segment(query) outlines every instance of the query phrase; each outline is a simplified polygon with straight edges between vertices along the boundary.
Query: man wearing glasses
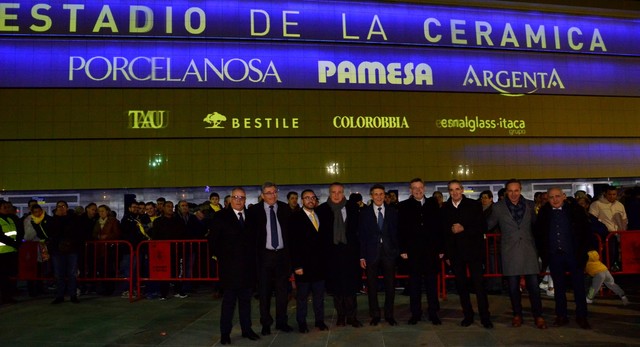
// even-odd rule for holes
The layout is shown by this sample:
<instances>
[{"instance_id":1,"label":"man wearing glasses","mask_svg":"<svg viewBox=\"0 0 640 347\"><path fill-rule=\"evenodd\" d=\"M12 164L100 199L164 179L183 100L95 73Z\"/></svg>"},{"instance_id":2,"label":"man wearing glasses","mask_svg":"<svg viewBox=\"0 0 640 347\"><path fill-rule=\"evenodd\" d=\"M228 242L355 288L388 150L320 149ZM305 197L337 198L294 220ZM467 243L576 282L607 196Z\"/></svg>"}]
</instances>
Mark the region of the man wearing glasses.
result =
<instances>
[{"instance_id":1,"label":"man wearing glasses","mask_svg":"<svg viewBox=\"0 0 640 347\"><path fill-rule=\"evenodd\" d=\"M274 321L270 312L272 292L275 288L276 315L275 328L283 332L289 332L293 330L288 324L287 309L288 298L287 285L291 272L290 251L288 227L291 210L286 202L278 201L278 188L273 182L264 182L261 192L262 202L255 205L248 209L247 221L251 230L255 233L257 240L258 280L258 289L260 305L260 319L262 326L262 335L271 335L271 326Z\"/></svg>"},{"instance_id":2,"label":"man wearing glasses","mask_svg":"<svg viewBox=\"0 0 640 347\"><path fill-rule=\"evenodd\" d=\"M309 332L306 320L307 312L307 300L310 293L312 293L314 314L315 314L315 327L321 330L327 330L328 328L324 321L325 270L326 266L325 229L319 222L319 217L314 210L318 200L313 190L307 189L301 192L303 208L293 212L290 223L291 237L291 255L297 288L297 295L296 318L300 332L305 333Z\"/></svg>"},{"instance_id":3,"label":"man wearing glasses","mask_svg":"<svg viewBox=\"0 0 640 347\"><path fill-rule=\"evenodd\" d=\"M222 302L220 323L221 339L221 344L231 344L230 334L233 326L232 320L236 302L238 302L239 310L239 319L243 337L256 341L260 337L251 329L251 296L255 283L256 274L255 249L255 234L246 227L246 212L245 208L246 194L243 188L237 187L231 191L231 208L221 210L213 220L210 243L213 248L213 254L218 258L220 283L224 291Z\"/></svg>"}]
</instances>

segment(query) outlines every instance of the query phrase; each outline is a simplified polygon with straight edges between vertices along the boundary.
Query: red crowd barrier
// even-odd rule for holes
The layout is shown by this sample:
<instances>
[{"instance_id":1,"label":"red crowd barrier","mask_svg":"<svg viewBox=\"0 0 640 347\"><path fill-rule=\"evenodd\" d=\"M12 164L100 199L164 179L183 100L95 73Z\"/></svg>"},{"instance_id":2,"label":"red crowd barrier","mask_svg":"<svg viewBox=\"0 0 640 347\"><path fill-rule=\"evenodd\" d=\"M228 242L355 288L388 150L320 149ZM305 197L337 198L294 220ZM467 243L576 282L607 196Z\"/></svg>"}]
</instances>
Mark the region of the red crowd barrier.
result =
<instances>
[{"instance_id":1,"label":"red crowd barrier","mask_svg":"<svg viewBox=\"0 0 640 347\"><path fill-rule=\"evenodd\" d=\"M620 254L622 266L620 271L612 272L612 274L640 274L640 231L619 231L610 233L603 244L601 237L596 234L593 235L598 243L597 249L599 254L603 254L603 250L609 250L611 238L620 235ZM499 242L500 234L486 234L485 243L486 268L484 278L502 277L500 266L500 255ZM455 275L446 273L446 265L443 260L441 271L441 287L439 287L439 294L441 298L446 299L447 294L446 285L446 280L455 278ZM606 251L602 260L610 270L613 262L611 261L609 251ZM539 275L546 275L549 273L543 271Z\"/></svg>"},{"instance_id":2,"label":"red crowd barrier","mask_svg":"<svg viewBox=\"0 0 640 347\"><path fill-rule=\"evenodd\" d=\"M217 263L211 256L209 249L207 240L164 240L162 241L144 241L138 244L136 261L138 265L136 268L137 274L137 291L141 296L141 283L151 281L170 281L174 282L187 281L219 281Z\"/></svg>"},{"instance_id":3,"label":"red crowd barrier","mask_svg":"<svg viewBox=\"0 0 640 347\"><path fill-rule=\"evenodd\" d=\"M499 241L500 237L500 233L489 233L485 235L485 257L486 261L485 266L485 273L482 277L489 278L502 277L500 253L500 245ZM444 259L441 262L441 278L439 281L441 285L439 288L439 297L446 300L447 296L446 279L455 279L455 275L447 273L447 265ZM468 269L467 271L467 276L469 276Z\"/></svg>"},{"instance_id":4,"label":"red crowd barrier","mask_svg":"<svg viewBox=\"0 0 640 347\"><path fill-rule=\"evenodd\" d=\"M217 263L211 256L207 240L183 240L149 241L141 242L135 250L128 241L112 240L114 241L87 241L78 263L80 271L77 281L94 282L129 282L129 300L133 301L134 287L141 296L141 283L151 281L219 281ZM620 253L622 268L612 274L640 274L640 230L628 231L611 232L603 243L599 236L595 235L598 242L598 249L601 255L603 250L609 250L612 237L620 237ZM25 241L19 251L18 280L37 281L54 280L51 267L51 261L42 261L40 241ZM489 278L502 277L499 240L501 234L486 234L485 241L486 270L483 277ZM446 280L456 277L452 274L448 274L445 262L441 261L441 274L438 278L438 296L443 299L447 298ZM610 269L613 262L608 251L604 253L603 261ZM406 279L409 275L396 273L396 279ZM128 267L128 275L123 274ZM366 279L363 273L362 279Z\"/></svg>"},{"instance_id":5,"label":"red crowd barrier","mask_svg":"<svg viewBox=\"0 0 640 347\"><path fill-rule=\"evenodd\" d=\"M618 259L611 259L611 252L607 251L603 260L605 264L609 269L611 273L615 275L619 274L623 275L632 274L640 274L640 230L629 230L627 231L621 231L611 232L606 237L604 246L606 250L610 250L610 242L614 248L619 244L620 257L621 261L620 262L621 266L619 271L612 271L612 264ZM613 243L612 239L613 237L621 239L618 242Z\"/></svg>"},{"instance_id":6,"label":"red crowd barrier","mask_svg":"<svg viewBox=\"0 0 640 347\"><path fill-rule=\"evenodd\" d=\"M129 274L132 274L132 262L130 261L133 256L133 249L130 243L126 241L113 240L111 241L87 241L79 254L78 264L79 272L77 280L81 282L128 282L129 286L129 293L132 294L133 284L131 276L122 276L122 267L123 261L129 260ZM41 253L42 242L38 241L25 241L21 246L18 253L19 263L17 280L36 281L50 281L54 280L51 260L43 261Z\"/></svg>"},{"instance_id":7,"label":"red crowd barrier","mask_svg":"<svg viewBox=\"0 0 640 347\"><path fill-rule=\"evenodd\" d=\"M40 241L25 241L19 249L18 256L18 273L17 280L27 280L32 281L53 279L51 271L47 276L44 268L49 266L49 262L43 262L39 261L40 247Z\"/></svg>"},{"instance_id":8,"label":"red crowd barrier","mask_svg":"<svg viewBox=\"0 0 640 347\"><path fill-rule=\"evenodd\" d=\"M84 253L82 258L79 262L80 275L79 280L91 282L128 282L129 291L129 300L132 301L132 296L134 284L131 274L133 274L133 264L132 260L134 256L133 247L128 241L116 240L110 240L108 241L89 241L85 243Z\"/></svg>"}]
</instances>

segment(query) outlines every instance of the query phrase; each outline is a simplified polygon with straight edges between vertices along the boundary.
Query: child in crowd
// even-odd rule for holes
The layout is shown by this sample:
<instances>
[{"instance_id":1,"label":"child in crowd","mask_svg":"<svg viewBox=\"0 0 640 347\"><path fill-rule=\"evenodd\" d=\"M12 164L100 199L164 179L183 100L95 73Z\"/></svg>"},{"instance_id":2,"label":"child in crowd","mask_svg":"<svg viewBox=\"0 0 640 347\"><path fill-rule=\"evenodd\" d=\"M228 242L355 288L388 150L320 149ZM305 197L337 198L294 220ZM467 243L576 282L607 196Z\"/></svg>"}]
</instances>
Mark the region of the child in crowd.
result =
<instances>
[{"instance_id":1,"label":"child in crowd","mask_svg":"<svg viewBox=\"0 0 640 347\"><path fill-rule=\"evenodd\" d=\"M603 283L616 294L620 296L624 306L628 305L629 301L621 287L616 284L613 277L605 265L600 260L598 252L594 250L588 251L588 260L585 271L589 275L593 278L591 287L588 292L586 301L588 303L592 303L596 294L600 289Z\"/></svg>"}]
</instances>

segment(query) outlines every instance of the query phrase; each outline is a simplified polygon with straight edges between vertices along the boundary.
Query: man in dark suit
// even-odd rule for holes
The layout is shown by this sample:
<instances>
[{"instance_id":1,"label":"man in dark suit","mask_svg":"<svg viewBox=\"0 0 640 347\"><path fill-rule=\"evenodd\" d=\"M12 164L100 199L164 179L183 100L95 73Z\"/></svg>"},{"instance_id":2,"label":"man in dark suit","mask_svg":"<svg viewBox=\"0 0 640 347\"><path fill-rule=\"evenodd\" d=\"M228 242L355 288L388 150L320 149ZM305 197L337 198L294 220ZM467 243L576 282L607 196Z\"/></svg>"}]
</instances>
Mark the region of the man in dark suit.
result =
<instances>
[{"instance_id":1,"label":"man in dark suit","mask_svg":"<svg viewBox=\"0 0 640 347\"><path fill-rule=\"evenodd\" d=\"M421 298L423 282L427 288L428 318L435 326L442 323L437 313L440 309L437 290L437 277L440 267L440 257L444 252L444 242L439 220L439 205L435 197L425 198L424 182L419 177L410 181L411 196L399 204L398 233L401 258L409 260L409 288L411 317L407 324L414 325L421 320L422 315Z\"/></svg>"},{"instance_id":2,"label":"man in dark suit","mask_svg":"<svg viewBox=\"0 0 640 347\"><path fill-rule=\"evenodd\" d=\"M260 307L260 319L262 326L262 335L271 335L271 325L274 321L270 312L272 292L275 288L276 318L276 329L286 333L293 330L288 324L287 310L288 298L287 285L291 273L290 250L288 226L291 210L287 204L278 200L278 188L273 182L264 182L261 195L263 202L255 205L248 209L247 221L257 238L258 288Z\"/></svg>"},{"instance_id":3,"label":"man in dark suit","mask_svg":"<svg viewBox=\"0 0 640 347\"><path fill-rule=\"evenodd\" d=\"M243 188L239 187L233 189L231 193L231 209L222 209L212 221L210 237L210 243L213 249L213 254L218 258L220 283L224 291L221 308L220 328L221 334L221 344L231 344L230 333L232 329L232 320L236 302L238 302L239 310L239 319L243 337L256 341L260 337L251 329L251 297L256 280L256 248L255 234L246 227L246 212L245 208L246 194Z\"/></svg>"},{"instance_id":4,"label":"man in dark suit","mask_svg":"<svg viewBox=\"0 0 640 347\"><path fill-rule=\"evenodd\" d=\"M584 269L588 258L589 240L590 233L588 216L579 205L566 202L566 196L561 188L553 187L548 190L548 202L540 210L534 228L543 265L548 264L554 283L555 294L554 296L556 317L553 326L563 326L568 324L565 273L569 271L574 292L576 307L576 321L582 329L592 329L587 319L587 312L586 295L584 283Z\"/></svg>"},{"instance_id":5,"label":"man in dark suit","mask_svg":"<svg viewBox=\"0 0 640 347\"><path fill-rule=\"evenodd\" d=\"M362 270L359 263L359 242L357 234L359 207L356 202L347 201L344 194L344 187L341 183L335 182L329 186L329 197L326 202L320 205L316 210L320 219L321 235L326 236L326 288L328 292L332 294L337 315L336 326L344 326L348 324L356 328L362 327L361 323L357 318L357 304L356 295L360 287Z\"/></svg>"},{"instance_id":6,"label":"man in dark suit","mask_svg":"<svg viewBox=\"0 0 640 347\"><path fill-rule=\"evenodd\" d=\"M328 328L324 321L324 297L325 293L326 251L324 236L325 229L320 227L319 218L314 210L317 203L317 197L313 190L307 189L301 193L303 207L293 212L290 222L292 264L295 276L297 289L297 296L296 317L300 332L305 333L309 332L306 320L307 312L307 302L309 294L312 293L315 322L315 326L321 330L327 330Z\"/></svg>"},{"instance_id":7,"label":"man in dark suit","mask_svg":"<svg viewBox=\"0 0 640 347\"><path fill-rule=\"evenodd\" d=\"M483 235L486 230L486 223L480 201L469 199L463 195L464 189L461 182L457 180L453 180L448 183L448 189L450 197L441 209L442 215L442 226L445 237L445 254L452 267L455 277L456 287L459 295L464 317L459 325L466 327L472 324L474 320L474 312L471 304L469 291L467 287L467 266L471 277L471 281L475 291L482 325L488 329L494 328L490 318L488 299L483 282L483 258L484 242Z\"/></svg>"},{"instance_id":8,"label":"man in dark suit","mask_svg":"<svg viewBox=\"0 0 640 347\"><path fill-rule=\"evenodd\" d=\"M385 290L384 316L386 321L391 325L398 325L393 315L395 291L394 283L396 259L399 253L397 234L398 213L396 209L384 204L385 194L384 186L376 184L371 187L370 192L373 203L361 210L358 227L361 245L361 267L366 270L368 290L369 313L371 318L370 325L375 326L380 322L380 309L377 294L377 285L378 269L382 272Z\"/></svg>"}]
</instances>

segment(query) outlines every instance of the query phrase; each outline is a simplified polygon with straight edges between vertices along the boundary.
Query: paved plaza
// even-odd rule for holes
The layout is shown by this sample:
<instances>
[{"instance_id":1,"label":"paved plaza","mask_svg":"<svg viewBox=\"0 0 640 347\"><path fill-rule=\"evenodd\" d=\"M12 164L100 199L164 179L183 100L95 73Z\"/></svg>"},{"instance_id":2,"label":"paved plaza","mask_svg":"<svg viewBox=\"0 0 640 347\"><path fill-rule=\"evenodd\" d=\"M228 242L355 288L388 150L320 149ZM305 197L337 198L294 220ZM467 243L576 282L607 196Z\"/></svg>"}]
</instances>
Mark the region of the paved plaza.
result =
<instances>
[{"instance_id":1,"label":"paved plaza","mask_svg":"<svg viewBox=\"0 0 640 347\"><path fill-rule=\"evenodd\" d=\"M295 319L295 300L289 302L289 323L295 330L291 333L284 333L274 330L272 335L263 337L258 341L250 341L241 337L236 315L234 328L231 335L232 346L363 346L367 347L388 346L605 346L640 346L640 285L638 276L620 276L618 281L627 292L632 304L623 307L619 298L613 296L600 298L590 305L589 319L593 329L588 331L580 329L572 318L570 325L560 328L550 327L546 330L535 329L530 316L525 316L523 327L512 328L509 298L506 294L490 295L490 308L495 328L490 330L484 329L477 320L472 326L465 328L458 326L462 316L456 292L450 292L446 300L441 300L443 325L435 326L423 321L415 325L406 325L409 317L408 298L399 292L396 298L396 319L401 323L393 328L383 322L374 328L368 325L366 294L358 297L358 317L364 324L363 328L335 327L335 314L330 296L326 303L328 331L313 329L307 334L298 334ZM50 305L53 295L45 295L34 298L19 295L17 304L0 306L0 347L51 346L218 346L220 341L219 324L221 299L213 297L210 285L201 284L196 292L184 299L174 298L165 301L145 299L131 303L117 296L108 297L93 295L81 296L79 305L67 301L58 305ZM544 313L549 325L553 320L553 299L543 296ZM252 310L254 329L259 334L258 301L254 300ZM525 295L523 302L527 311L528 301ZM313 317L308 322L313 327ZM573 304L568 305L572 314Z\"/></svg>"}]
</instances>

